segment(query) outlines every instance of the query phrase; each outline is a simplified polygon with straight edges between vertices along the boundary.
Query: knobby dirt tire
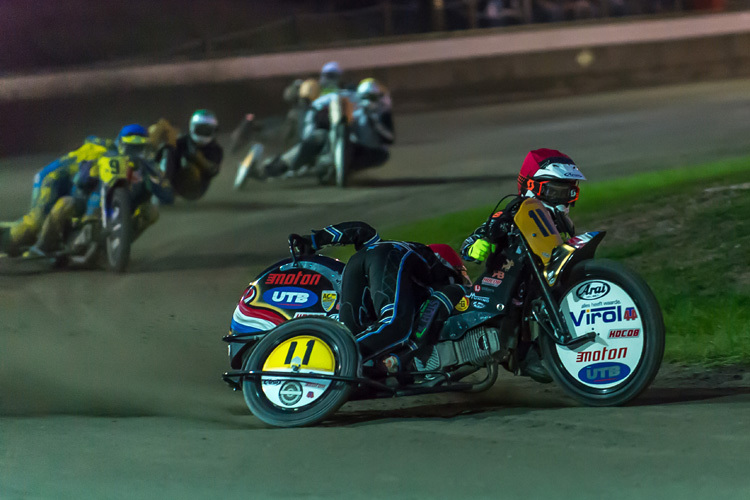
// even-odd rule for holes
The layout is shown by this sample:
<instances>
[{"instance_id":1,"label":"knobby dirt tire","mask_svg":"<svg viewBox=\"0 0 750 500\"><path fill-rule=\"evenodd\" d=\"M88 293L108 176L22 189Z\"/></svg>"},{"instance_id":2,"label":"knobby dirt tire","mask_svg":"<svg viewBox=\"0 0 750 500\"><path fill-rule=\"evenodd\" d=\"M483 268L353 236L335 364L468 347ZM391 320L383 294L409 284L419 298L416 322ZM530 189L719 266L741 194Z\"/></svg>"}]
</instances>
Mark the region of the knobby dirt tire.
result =
<instances>
[{"instance_id":1,"label":"knobby dirt tire","mask_svg":"<svg viewBox=\"0 0 750 500\"><path fill-rule=\"evenodd\" d=\"M624 404L640 395L651 383L657 374L663 357L665 342L665 329L660 306L652 291L641 277L620 263L602 259L592 259L580 263L573 269L569 278L557 296L558 301L581 283L587 280L603 279L613 282L623 289L634 301L642 316L644 342L642 356L632 375L616 386L604 389L596 389L581 383L564 367L558 355L555 342L546 334L541 335L541 346L544 363L553 378L569 396L588 406L616 406Z\"/></svg>"},{"instance_id":2,"label":"knobby dirt tire","mask_svg":"<svg viewBox=\"0 0 750 500\"><path fill-rule=\"evenodd\" d=\"M133 232L133 225L132 210L130 194L127 188L123 187L118 187L113 190L111 201L111 206L113 217L108 221L110 232L106 239L106 262L108 269L117 272L121 272L125 271L129 263Z\"/></svg>"},{"instance_id":3,"label":"knobby dirt tire","mask_svg":"<svg viewBox=\"0 0 750 500\"><path fill-rule=\"evenodd\" d=\"M305 335L314 336L325 342L334 353L335 363L335 376L355 377L358 371L360 358L354 338L345 326L333 320L322 318L301 318L285 322L273 330L257 343L243 365L243 371L261 371L266 360L273 350L285 341L296 336ZM306 406L295 409L284 409L271 402L263 391L261 380L248 378L243 378L242 389L247 406L254 415L266 424L278 427L297 427L317 424L331 415L348 400L353 388L353 384L335 380L319 398Z\"/></svg>"}]
</instances>

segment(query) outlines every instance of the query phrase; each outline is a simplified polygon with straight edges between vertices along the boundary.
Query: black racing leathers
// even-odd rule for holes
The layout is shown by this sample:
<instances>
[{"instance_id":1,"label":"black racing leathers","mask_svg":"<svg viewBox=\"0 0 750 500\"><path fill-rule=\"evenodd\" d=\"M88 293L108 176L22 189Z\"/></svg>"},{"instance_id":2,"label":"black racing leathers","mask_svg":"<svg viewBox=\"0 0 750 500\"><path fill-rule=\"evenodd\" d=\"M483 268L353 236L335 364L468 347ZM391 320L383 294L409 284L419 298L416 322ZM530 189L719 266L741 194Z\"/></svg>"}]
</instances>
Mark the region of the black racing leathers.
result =
<instances>
[{"instance_id":1,"label":"black racing leathers","mask_svg":"<svg viewBox=\"0 0 750 500\"><path fill-rule=\"evenodd\" d=\"M172 185L176 193L188 200L197 200L204 195L213 178L218 174L223 158L223 149L215 140L203 146L196 144L188 134L184 134L177 138L175 147L164 146L157 156L157 160L161 163L165 175Z\"/></svg>"},{"instance_id":2,"label":"black racing leathers","mask_svg":"<svg viewBox=\"0 0 750 500\"><path fill-rule=\"evenodd\" d=\"M313 231L313 247L317 248L332 244L353 244L358 251L348 261L343 274L340 319L352 332L365 359L392 352L405 346L412 350L417 347L410 338L419 306L432 295L444 300L446 309L450 311L453 307L452 301L436 290L460 281L454 270L441 263L429 247L418 243L395 241L382 241L374 228L363 222L346 222L326 227L319 231Z\"/></svg>"}]
</instances>

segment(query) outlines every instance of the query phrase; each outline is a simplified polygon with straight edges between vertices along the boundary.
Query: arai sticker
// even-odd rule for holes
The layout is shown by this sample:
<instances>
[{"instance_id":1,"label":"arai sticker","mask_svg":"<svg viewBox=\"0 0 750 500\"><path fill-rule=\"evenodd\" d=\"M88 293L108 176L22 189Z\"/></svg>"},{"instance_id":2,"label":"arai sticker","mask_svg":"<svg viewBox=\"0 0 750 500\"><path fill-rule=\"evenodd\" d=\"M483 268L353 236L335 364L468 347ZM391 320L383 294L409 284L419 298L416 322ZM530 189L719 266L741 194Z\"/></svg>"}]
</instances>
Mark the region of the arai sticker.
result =
<instances>
[{"instance_id":1,"label":"arai sticker","mask_svg":"<svg viewBox=\"0 0 750 500\"><path fill-rule=\"evenodd\" d=\"M585 281L572 288L562 299L561 308L570 332L575 337L594 332L597 339L573 350L556 345L557 353L565 370L580 383L593 388L604 389L619 385L631 377L643 356L644 346L643 323L640 310L624 289L611 281L599 279Z\"/></svg>"}]
</instances>

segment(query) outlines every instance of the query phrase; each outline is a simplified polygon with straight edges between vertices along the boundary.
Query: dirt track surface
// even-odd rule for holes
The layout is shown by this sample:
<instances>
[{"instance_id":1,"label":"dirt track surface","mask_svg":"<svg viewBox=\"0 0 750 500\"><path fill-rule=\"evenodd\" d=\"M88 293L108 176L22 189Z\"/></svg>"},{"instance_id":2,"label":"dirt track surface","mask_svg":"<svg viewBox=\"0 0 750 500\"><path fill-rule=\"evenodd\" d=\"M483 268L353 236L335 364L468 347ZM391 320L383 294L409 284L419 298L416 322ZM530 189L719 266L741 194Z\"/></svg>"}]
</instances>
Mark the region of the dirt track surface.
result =
<instances>
[{"instance_id":1,"label":"dirt track surface","mask_svg":"<svg viewBox=\"0 0 750 500\"><path fill-rule=\"evenodd\" d=\"M556 387L506 375L489 392L349 403L327 424L311 429L269 430L247 412L241 395L226 388L219 376L227 369L224 344L220 341L243 287L264 267L286 254L286 235L354 217L382 226L491 202L512 189L524 152L537 147L557 147L573 157L591 181L750 152L750 80L396 117L399 143L388 166L359 177L355 186L345 191L318 187L312 180L255 184L239 194L230 190L236 159L231 157L205 199L193 204L181 202L162 211L162 219L135 244L130 271L122 276L100 271L50 271L34 263L0 263L0 498L229 498L233 493L252 498L721 498L750 498L746 461L750 453L750 376L738 371L715 373L665 365L652 389L628 408L579 408ZM0 219L19 217L28 203L32 174L54 156L42 154L0 161Z\"/></svg>"}]
</instances>

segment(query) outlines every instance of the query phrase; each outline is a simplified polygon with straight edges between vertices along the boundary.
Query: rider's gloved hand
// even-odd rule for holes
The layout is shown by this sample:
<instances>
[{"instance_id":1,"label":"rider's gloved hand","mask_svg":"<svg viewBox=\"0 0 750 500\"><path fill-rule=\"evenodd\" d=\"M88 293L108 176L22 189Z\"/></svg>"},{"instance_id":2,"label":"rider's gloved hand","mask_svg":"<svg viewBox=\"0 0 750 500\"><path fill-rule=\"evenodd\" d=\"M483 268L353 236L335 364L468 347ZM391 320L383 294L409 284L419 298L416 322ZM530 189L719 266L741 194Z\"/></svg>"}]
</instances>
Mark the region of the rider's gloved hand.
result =
<instances>
[{"instance_id":1,"label":"rider's gloved hand","mask_svg":"<svg viewBox=\"0 0 750 500\"><path fill-rule=\"evenodd\" d=\"M484 261L487 257L489 253L494 252L496 245L490 244L488 240L482 239L478 239L468 248L467 255L471 258L479 262Z\"/></svg>"},{"instance_id":2,"label":"rider's gloved hand","mask_svg":"<svg viewBox=\"0 0 750 500\"><path fill-rule=\"evenodd\" d=\"M316 250L314 246L312 237L308 236L297 236L295 239L295 245L300 255L310 255L314 254Z\"/></svg>"}]
</instances>

